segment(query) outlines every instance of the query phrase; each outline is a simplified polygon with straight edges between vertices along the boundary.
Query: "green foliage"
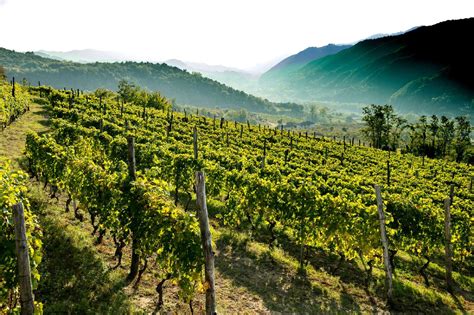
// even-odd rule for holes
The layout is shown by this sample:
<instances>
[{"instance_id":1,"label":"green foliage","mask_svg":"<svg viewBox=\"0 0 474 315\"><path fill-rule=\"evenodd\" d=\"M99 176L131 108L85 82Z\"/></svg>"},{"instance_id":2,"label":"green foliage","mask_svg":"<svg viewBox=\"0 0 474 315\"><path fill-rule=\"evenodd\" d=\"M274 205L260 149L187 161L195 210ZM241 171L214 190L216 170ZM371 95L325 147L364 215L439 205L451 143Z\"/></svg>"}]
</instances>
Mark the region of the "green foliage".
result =
<instances>
[{"instance_id":1,"label":"green foliage","mask_svg":"<svg viewBox=\"0 0 474 315\"><path fill-rule=\"evenodd\" d=\"M15 83L15 97L12 96L12 86L6 82L0 81L0 127L2 130L9 124L18 118L22 114L26 111L29 105L30 100L30 96L26 88L19 85Z\"/></svg>"},{"instance_id":2,"label":"green foliage","mask_svg":"<svg viewBox=\"0 0 474 315\"><path fill-rule=\"evenodd\" d=\"M152 168L145 177L139 170L136 180L129 182L127 166L122 157L126 157L126 140L118 136L114 139L98 130L98 117L111 117L109 111L103 112L93 95L86 95L87 99L77 99L72 106L76 107L80 103L94 101L97 112L88 118L94 127L79 127L62 119L53 119L54 133L40 137L36 134L28 134L26 142L26 154L30 172L55 188L64 192L91 216L94 230L109 232L117 242L127 242L131 236L134 242L134 247L143 259L156 259L161 271L159 277L170 278L182 288L181 295L188 302L200 287L203 260L198 225L195 217L185 212L173 204L167 191L168 185L154 175L162 173L159 168ZM66 92L53 91L57 116L72 114L77 117L80 113L68 103ZM155 106L169 103L157 94L149 94L141 90L138 94L155 96ZM107 123L103 126L106 131L114 127ZM118 107L110 108L116 116ZM183 165L185 172L189 169ZM156 106L163 109L166 106Z\"/></svg>"},{"instance_id":3,"label":"green foliage","mask_svg":"<svg viewBox=\"0 0 474 315\"><path fill-rule=\"evenodd\" d=\"M32 173L68 194L95 218L96 228L108 231L115 239L127 242L133 237L134 247L143 259L155 259L159 269L157 279L171 279L180 286L183 299L188 301L196 291L205 288L201 278L202 258L196 217L186 209L193 198L194 171L205 170L207 199L225 204L215 215L222 224L254 233L264 230L268 231L270 245L278 245L282 235L274 233L275 226L282 227L290 242L304 252L309 249L335 253L352 260L359 255L367 261L381 262L380 232L373 185L386 183L386 152L377 149L354 146L331 141L302 136L295 133L237 123L219 125L212 120L202 116L169 112L151 107L143 114L143 102L128 103L122 112L121 105L106 99L108 106L107 112L102 111L97 98L90 94L78 97L71 106L66 92L52 91L58 101L50 106L53 130L48 136L29 135L27 142L27 156ZM443 201L449 194L449 186L453 181L457 184L452 203L452 231L456 268L470 267L472 255L470 248L470 214L472 195L468 188L472 167L463 163L426 159L424 163L417 156L396 152L390 157L391 183L383 188L383 194L391 249L426 255L436 255L444 244L443 225ZM134 136L136 143L137 176L131 183L127 173L127 136ZM193 127L198 129L198 161L193 156ZM173 205L172 195L186 195L181 207ZM303 254L299 262L304 269Z\"/></svg>"},{"instance_id":4,"label":"green foliage","mask_svg":"<svg viewBox=\"0 0 474 315\"><path fill-rule=\"evenodd\" d=\"M40 275L38 271L38 267L41 262L42 256L42 232L36 218L30 211L30 206L26 196L27 189L26 185L28 178L27 174L20 171L13 170L8 160L0 159L0 312L4 313L17 312L20 308L14 301L19 299L18 290L18 276L16 258L14 226L13 215L13 205L22 202L25 209L25 216L26 234L28 242L32 276L33 290L37 287L40 280Z\"/></svg>"},{"instance_id":5,"label":"green foliage","mask_svg":"<svg viewBox=\"0 0 474 315\"><path fill-rule=\"evenodd\" d=\"M371 142L375 148L384 148L388 147L395 150L398 147L401 133L405 127L406 121L400 117L396 115L391 105L372 105L363 108L363 115L362 120L365 122L366 126L362 131Z\"/></svg>"},{"instance_id":6,"label":"green foliage","mask_svg":"<svg viewBox=\"0 0 474 315\"><path fill-rule=\"evenodd\" d=\"M413 154L442 158L447 157L459 162L462 161L469 163L470 159L470 154L472 147L470 135L471 133L471 126L469 120L464 116L458 116L451 120L445 116L441 116L441 121L436 115L432 115L429 122L426 116L421 116L417 122L408 126L410 131L410 144L409 149Z\"/></svg>"},{"instance_id":7,"label":"green foliage","mask_svg":"<svg viewBox=\"0 0 474 315\"><path fill-rule=\"evenodd\" d=\"M123 101L129 103L129 102L133 102L139 90L139 87L135 86L134 84L122 79L118 84L118 90L117 92L120 96Z\"/></svg>"}]
</instances>

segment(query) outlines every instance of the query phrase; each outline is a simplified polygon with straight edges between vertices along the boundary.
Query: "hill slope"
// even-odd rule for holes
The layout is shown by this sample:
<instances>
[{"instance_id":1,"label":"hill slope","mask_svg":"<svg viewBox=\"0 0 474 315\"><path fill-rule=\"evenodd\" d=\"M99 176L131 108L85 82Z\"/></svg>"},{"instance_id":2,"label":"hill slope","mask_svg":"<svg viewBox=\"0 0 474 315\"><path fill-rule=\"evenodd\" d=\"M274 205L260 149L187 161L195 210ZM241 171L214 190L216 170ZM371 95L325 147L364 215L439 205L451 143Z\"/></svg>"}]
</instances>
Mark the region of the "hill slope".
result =
<instances>
[{"instance_id":1,"label":"hill slope","mask_svg":"<svg viewBox=\"0 0 474 315\"><path fill-rule=\"evenodd\" d=\"M401 35L363 41L352 47L335 54L311 62L300 69L288 75L261 81L266 87L275 90L285 91L287 97L299 100L325 100L345 102L378 103L390 103L405 111L472 113L474 94L474 79L472 81L474 48L468 44L464 35L467 30L474 29L474 18L460 20L448 21L426 27L421 27Z\"/></svg>"},{"instance_id":2,"label":"hill slope","mask_svg":"<svg viewBox=\"0 0 474 315\"><path fill-rule=\"evenodd\" d=\"M295 113L302 110L302 106L295 104L278 104L239 91L195 73L190 73L165 64L142 63L134 62L110 63L92 63L84 64L44 58L33 53L22 53L0 48L0 63L6 70L9 77L15 76L19 82L22 77L35 84L39 81L43 84L50 85L57 88L77 88L85 90L94 90L98 88L116 89L119 81L125 79L132 81L139 85L151 90L158 90L166 97L175 99L178 103L183 104L205 107L234 108L244 108L253 112L264 112L271 113L280 112Z\"/></svg>"},{"instance_id":3,"label":"hill slope","mask_svg":"<svg viewBox=\"0 0 474 315\"><path fill-rule=\"evenodd\" d=\"M299 69L308 63L326 56L331 55L337 53L342 50L349 48L352 45L338 45L331 44L321 47L310 47L296 54L290 56L286 58L273 67L262 75L262 80L269 80L276 79L280 76L288 75L290 73Z\"/></svg>"}]
</instances>

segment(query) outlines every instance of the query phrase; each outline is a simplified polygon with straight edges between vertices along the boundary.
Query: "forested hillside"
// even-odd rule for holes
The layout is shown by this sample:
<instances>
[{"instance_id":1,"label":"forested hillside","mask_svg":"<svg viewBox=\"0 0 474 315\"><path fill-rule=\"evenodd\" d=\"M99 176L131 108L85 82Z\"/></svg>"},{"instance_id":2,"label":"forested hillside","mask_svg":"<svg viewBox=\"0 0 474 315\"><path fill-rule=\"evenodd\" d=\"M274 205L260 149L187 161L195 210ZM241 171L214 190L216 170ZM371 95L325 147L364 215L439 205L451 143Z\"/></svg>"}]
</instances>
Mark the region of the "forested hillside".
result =
<instances>
[{"instance_id":1,"label":"forested hillside","mask_svg":"<svg viewBox=\"0 0 474 315\"><path fill-rule=\"evenodd\" d=\"M465 38L466 30L474 29L474 18L459 20L447 21L432 26L420 27L404 34L363 41L352 47L335 54L311 62L297 71L289 74L276 77L263 77L261 81L267 89L283 98L305 101L318 100L328 100L352 103L362 103L393 104L397 109L409 112L432 114L472 114L474 101L474 81L471 76L474 71L474 49Z\"/></svg>"},{"instance_id":2,"label":"forested hillside","mask_svg":"<svg viewBox=\"0 0 474 315\"><path fill-rule=\"evenodd\" d=\"M116 88L120 80L127 79L147 89L160 92L167 97L173 99L178 103L206 107L213 107L239 109L243 108L252 112L299 114L302 110L302 106L293 103L277 104L261 98L255 97L244 92L233 89L225 85L196 73L192 73L164 64L130 62L114 63L95 63L83 64L43 58L32 53L22 53L0 48L0 66L5 67L8 78L15 77L19 80L25 78L34 86L39 82L61 89L72 87L91 91L101 87L112 90Z\"/></svg>"}]
</instances>

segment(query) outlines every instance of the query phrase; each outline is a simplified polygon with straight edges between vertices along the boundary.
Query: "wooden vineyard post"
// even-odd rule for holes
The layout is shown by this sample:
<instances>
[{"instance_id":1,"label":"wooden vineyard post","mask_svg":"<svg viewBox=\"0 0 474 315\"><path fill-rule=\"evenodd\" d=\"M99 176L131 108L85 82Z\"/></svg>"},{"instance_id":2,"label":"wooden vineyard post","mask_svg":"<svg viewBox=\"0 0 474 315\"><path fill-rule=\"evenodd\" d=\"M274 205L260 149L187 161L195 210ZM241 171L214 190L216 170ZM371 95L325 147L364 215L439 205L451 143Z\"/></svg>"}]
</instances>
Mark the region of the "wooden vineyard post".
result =
<instances>
[{"instance_id":1,"label":"wooden vineyard post","mask_svg":"<svg viewBox=\"0 0 474 315\"><path fill-rule=\"evenodd\" d=\"M136 169L135 150L135 141L134 137L129 137L127 138L128 150L128 165L129 175L132 182L136 179Z\"/></svg>"},{"instance_id":2,"label":"wooden vineyard post","mask_svg":"<svg viewBox=\"0 0 474 315\"><path fill-rule=\"evenodd\" d=\"M385 280L386 288L386 295L388 303L391 304L392 302L392 272L389 258L388 243L385 226L385 217L383 209L383 205L380 186L374 185L375 190L377 202L377 208L379 216L381 236L381 240L383 247L383 259L385 267L386 275L386 282Z\"/></svg>"},{"instance_id":3,"label":"wooden vineyard post","mask_svg":"<svg viewBox=\"0 0 474 315\"><path fill-rule=\"evenodd\" d=\"M169 135L172 130L173 120L174 117L173 112L169 117L169 123L167 131L167 137L169 137Z\"/></svg>"},{"instance_id":4,"label":"wooden vineyard post","mask_svg":"<svg viewBox=\"0 0 474 315\"><path fill-rule=\"evenodd\" d=\"M390 186L390 161L387 160L387 185Z\"/></svg>"},{"instance_id":5,"label":"wooden vineyard post","mask_svg":"<svg viewBox=\"0 0 474 315\"><path fill-rule=\"evenodd\" d=\"M452 267L452 255L451 232L451 218L450 211L451 199L447 197L444 202L445 214L445 252L446 274L446 286L448 292L453 293Z\"/></svg>"},{"instance_id":6,"label":"wooden vineyard post","mask_svg":"<svg viewBox=\"0 0 474 315\"><path fill-rule=\"evenodd\" d=\"M450 191L449 195L450 205L452 205L454 196L454 184L451 184L450 187Z\"/></svg>"},{"instance_id":7,"label":"wooden vineyard post","mask_svg":"<svg viewBox=\"0 0 474 315\"><path fill-rule=\"evenodd\" d=\"M14 204L13 206L15 237L16 252L18 268L18 276L20 291L21 314L34 314L34 298L32 290L32 286L30 264L29 256L24 217L24 209L22 203Z\"/></svg>"},{"instance_id":8,"label":"wooden vineyard post","mask_svg":"<svg viewBox=\"0 0 474 315\"><path fill-rule=\"evenodd\" d=\"M15 77L12 77L12 96L13 98L17 97L15 95Z\"/></svg>"},{"instance_id":9,"label":"wooden vineyard post","mask_svg":"<svg viewBox=\"0 0 474 315\"><path fill-rule=\"evenodd\" d=\"M262 161L262 166L261 164L262 171L265 167L266 151L266 145L267 147L266 140L264 140L263 154Z\"/></svg>"},{"instance_id":10,"label":"wooden vineyard post","mask_svg":"<svg viewBox=\"0 0 474 315\"><path fill-rule=\"evenodd\" d=\"M194 158L196 160L198 160L198 137L197 130L196 126L194 126L193 131L193 140Z\"/></svg>"},{"instance_id":11,"label":"wooden vineyard post","mask_svg":"<svg viewBox=\"0 0 474 315\"><path fill-rule=\"evenodd\" d=\"M133 136L127 137L128 149L128 167L130 182L135 181L136 179L136 171L135 148L135 140ZM127 281L130 282L137 276L139 267L140 257L136 250L135 238L132 233L132 253L130 269L129 275L127 277Z\"/></svg>"},{"instance_id":12,"label":"wooden vineyard post","mask_svg":"<svg viewBox=\"0 0 474 315\"><path fill-rule=\"evenodd\" d=\"M240 136L241 140L243 136L243 125L241 125Z\"/></svg>"},{"instance_id":13,"label":"wooden vineyard post","mask_svg":"<svg viewBox=\"0 0 474 315\"><path fill-rule=\"evenodd\" d=\"M205 269L206 293L206 314L209 315L217 314L216 311L215 283L214 278L214 253L212 247L212 240L209 225L208 213L206 200L205 179L204 173L200 171L196 171L196 191L198 210L198 215L201 234L201 238L205 260Z\"/></svg>"}]
</instances>

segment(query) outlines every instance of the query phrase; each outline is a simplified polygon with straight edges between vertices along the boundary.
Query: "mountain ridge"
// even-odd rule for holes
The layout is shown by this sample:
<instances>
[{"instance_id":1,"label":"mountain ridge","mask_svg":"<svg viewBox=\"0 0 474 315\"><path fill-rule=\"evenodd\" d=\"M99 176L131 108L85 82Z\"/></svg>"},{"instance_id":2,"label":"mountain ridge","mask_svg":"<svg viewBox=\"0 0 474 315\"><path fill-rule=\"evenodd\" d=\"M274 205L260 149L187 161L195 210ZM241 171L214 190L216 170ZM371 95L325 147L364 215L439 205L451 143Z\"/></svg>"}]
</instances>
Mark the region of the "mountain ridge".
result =
<instances>
[{"instance_id":1,"label":"mountain ridge","mask_svg":"<svg viewBox=\"0 0 474 315\"><path fill-rule=\"evenodd\" d=\"M310 62L298 70L287 75L274 78L263 78L265 86L276 91L284 91L285 96L299 102L319 100L342 102L377 103L391 103L403 111L450 112L458 112L471 113L474 102L474 84L470 74L474 72L474 64L472 60L474 49L467 44L463 35L466 29L474 29L474 18L446 21L430 26L419 27L403 34L362 41L351 47L334 54Z\"/></svg>"},{"instance_id":2,"label":"mountain ridge","mask_svg":"<svg viewBox=\"0 0 474 315\"><path fill-rule=\"evenodd\" d=\"M309 47L299 52L284 59L267 71L261 76L263 80L281 75L285 75L297 70L307 64L308 62L319 59L328 55L334 54L338 52L347 48L351 47L353 45L343 45L330 44L320 47Z\"/></svg>"}]
</instances>

